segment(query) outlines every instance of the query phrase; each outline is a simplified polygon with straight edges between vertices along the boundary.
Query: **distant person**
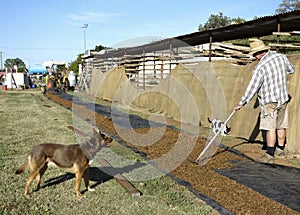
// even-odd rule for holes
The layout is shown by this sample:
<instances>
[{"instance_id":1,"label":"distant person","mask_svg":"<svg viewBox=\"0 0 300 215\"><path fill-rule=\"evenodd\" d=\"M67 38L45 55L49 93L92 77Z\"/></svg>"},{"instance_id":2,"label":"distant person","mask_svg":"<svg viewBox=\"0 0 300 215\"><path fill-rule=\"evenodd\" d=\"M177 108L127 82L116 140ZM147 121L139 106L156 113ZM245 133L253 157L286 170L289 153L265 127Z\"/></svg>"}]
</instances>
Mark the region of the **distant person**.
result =
<instances>
[{"instance_id":1,"label":"distant person","mask_svg":"<svg viewBox=\"0 0 300 215\"><path fill-rule=\"evenodd\" d=\"M288 126L288 109L287 105L289 101L289 96L287 86L286 74L290 74L294 73L294 67L285 55L270 51L270 47L266 46L260 39L250 43L251 53L259 62L254 69L252 76L244 95L239 102L234 108L234 110L238 110L247 105L256 93L258 94L259 103L261 108L260 119L260 130L266 130L267 148L265 155L257 159L258 162L274 164L274 154L279 157L285 157L284 149L286 137L286 129ZM276 149L276 139L278 144Z\"/></svg>"}]
</instances>

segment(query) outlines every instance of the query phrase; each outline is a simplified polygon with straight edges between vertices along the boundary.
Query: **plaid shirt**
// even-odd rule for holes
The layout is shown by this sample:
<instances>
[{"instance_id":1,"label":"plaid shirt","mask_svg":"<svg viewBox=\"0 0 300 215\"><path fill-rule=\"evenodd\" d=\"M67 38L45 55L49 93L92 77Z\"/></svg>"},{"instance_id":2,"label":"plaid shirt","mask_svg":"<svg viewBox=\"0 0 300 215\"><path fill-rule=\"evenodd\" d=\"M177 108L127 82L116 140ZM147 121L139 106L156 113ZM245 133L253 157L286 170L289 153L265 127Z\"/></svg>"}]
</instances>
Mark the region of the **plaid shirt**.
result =
<instances>
[{"instance_id":1,"label":"plaid shirt","mask_svg":"<svg viewBox=\"0 0 300 215\"><path fill-rule=\"evenodd\" d=\"M244 95L238 105L245 105L250 102L256 92L258 93L258 97L260 105L262 106L272 102L277 103L277 106L280 106L289 100L288 95L286 75L287 73L291 74L294 73L294 67L288 60L286 56L275 52L269 52L264 55L254 69L253 74L248 86Z\"/></svg>"}]
</instances>

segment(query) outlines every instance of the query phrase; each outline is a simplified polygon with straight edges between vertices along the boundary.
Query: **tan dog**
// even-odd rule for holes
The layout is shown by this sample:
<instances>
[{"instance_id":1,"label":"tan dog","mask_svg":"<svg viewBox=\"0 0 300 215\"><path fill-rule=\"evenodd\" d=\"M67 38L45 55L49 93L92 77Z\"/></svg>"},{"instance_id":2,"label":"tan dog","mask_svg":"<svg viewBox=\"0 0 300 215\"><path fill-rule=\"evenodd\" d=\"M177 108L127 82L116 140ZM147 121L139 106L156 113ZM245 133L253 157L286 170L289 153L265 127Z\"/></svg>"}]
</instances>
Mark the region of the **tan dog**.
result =
<instances>
[{"instance_id":1,"label":"tan dog","mask_svg":"<svg viewBox=\"0 0 300 215\"><path fill-rule=\"evenodd\" d=\"M93 158L96 153L102 149L102 147L108 146L108 143L112 141L112 139L101 133L94 130L93 133L93 137L84 144L67 145L47 143L38 145L33 147L30 154L28 158L28 162L24 164L16 170L15 174L20 174L26 170L29 166L30 173L25 185L25 190L24 194L27 198L29 195L29 189L30 185L34 178L36 178L37 190L40 188L40 181L48 166L51 165L61 168L70 173L75 173L76 183L76 193L78 197L82 197L80 190L80 185L82 177L84 178L85 185L89 192L94 190L89 187L89 161ZM83 151L82 147L88 149Z\"/></svg>"}]
</instances>

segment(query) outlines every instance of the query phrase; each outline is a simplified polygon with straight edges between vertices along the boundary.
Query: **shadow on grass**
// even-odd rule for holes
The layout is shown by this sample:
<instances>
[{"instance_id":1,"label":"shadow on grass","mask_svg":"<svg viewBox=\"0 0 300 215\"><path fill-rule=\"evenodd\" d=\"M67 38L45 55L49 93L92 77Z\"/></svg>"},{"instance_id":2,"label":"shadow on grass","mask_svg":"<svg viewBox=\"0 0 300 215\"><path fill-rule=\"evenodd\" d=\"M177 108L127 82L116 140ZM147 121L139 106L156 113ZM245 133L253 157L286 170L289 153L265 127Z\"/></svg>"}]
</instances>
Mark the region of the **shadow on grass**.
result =
<instances>
[{"instance_id":1,"label":"shadow on grass","mask_svg":"<svg viewBox=\"0 0 300 215\"><path fill-rule=\"evenodd\" d=\"M145 165L145 164L140 162L136 162L136 163L131 165L119 168L115 168L107 166L108 167L100 167L102 168L94 167L90 167L89 172L89 182L96 182L91 185L91 188L94 188L103 183L112 179L116 176L123 173L129 172L134 169L139 168ZM44 189L48 187L62 183L71 179L75 179L75 174L70 173L66 173L57 177L51 178L45 181L41 188ZM84 193L88 190L86 189L81 193ZM84 181L82 178L82 182Z\"/></svg>"},{"instance_id":2,"label":"shadow on grass","mask_svg":"<svg viewBox=\"0 0 300 215\"><path fill-rule=\"evenodd\" d=\"M105 173L98 168L94 167L91 167L89 171L89 180L95 182L97 182L91 186L93 188L100 184L110 180L113 179L113 176L111 176ZM66 173L57 177L51 178L45 181L44 183L45 184L40 187L43 189L53 186L53 185L57 185L66 181L73 179L75 179L75 174L70 173ZM82 191L85 192L86 192L86 190ZM83 178L82 181L83 183ZM36 189L35 191L37 191Z\"/></svg>"}]
</instances>

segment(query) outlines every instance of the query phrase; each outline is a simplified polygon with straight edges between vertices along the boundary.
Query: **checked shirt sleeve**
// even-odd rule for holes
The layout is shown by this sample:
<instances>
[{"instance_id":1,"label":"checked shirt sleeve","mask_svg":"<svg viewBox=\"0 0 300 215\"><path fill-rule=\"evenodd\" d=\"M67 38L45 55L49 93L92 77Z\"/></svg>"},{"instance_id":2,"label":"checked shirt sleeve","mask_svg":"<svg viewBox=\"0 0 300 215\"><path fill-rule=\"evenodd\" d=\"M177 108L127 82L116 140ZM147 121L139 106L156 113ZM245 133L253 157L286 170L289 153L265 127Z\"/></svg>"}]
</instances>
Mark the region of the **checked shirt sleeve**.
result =
<instances>
[{"instance_id":1,"label":"checked shirt sleeve","mask_svg":"<svg viewBox=\"0 0 300 215\"><path fill-rule=\"evenodd\" d=\"M289 60L285 57L286 65L286 70L288 74L293 74L295 71L293 64L291 64Z\"/></svg>"},{"instance_id":2,"label":"checked shirt sleeve","mask_svg":"<svg viewBox=\"0 0 300 215\"><path fill-rule=\"evenodd\" d=\"M261 86L263 82L263 78L261 74L259 73L257 69L256 68L253 72L252 78L251 79L246 90L244 95L239 103L239 105L244 106L246 106L251 100L255 94L259 89Z\"/></svg>"}]
</instances>

